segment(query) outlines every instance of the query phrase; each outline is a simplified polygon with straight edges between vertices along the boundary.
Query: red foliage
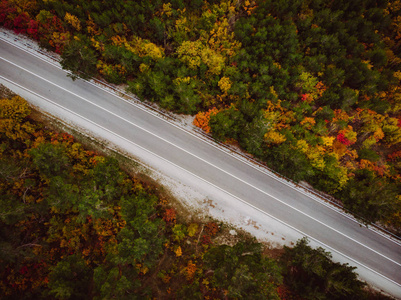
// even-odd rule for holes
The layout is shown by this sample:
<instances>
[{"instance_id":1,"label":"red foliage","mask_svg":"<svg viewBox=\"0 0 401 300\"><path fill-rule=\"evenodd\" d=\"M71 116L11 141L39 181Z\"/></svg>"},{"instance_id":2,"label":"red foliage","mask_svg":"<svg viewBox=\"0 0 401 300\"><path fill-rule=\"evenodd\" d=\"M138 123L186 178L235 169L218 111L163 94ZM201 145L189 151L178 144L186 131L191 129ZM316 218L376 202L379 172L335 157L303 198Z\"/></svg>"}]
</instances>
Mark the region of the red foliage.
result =
<instances>
[{"instance_id":1,"label":"red foliage","mask_svg":"<svg viewBox=\"0 0 401 300\"><path fill-rule=\"evenodd\" d=\"M0 3L0 24L9 29L13 29L15 33L20 34L20 33L24 34L28 33L32 38L37 39L39 38L38 33L38 29L39 25L37 21L30 18L29 14L25 12L18 14L17 9L14 5L6 0L2 0Z\"/></svg>"},{"instance_id":2,"label":"red foliage","mask_svg":"<svg viewBox=\"0 0 401 300\"><path fill-rule=\"evenodd\" d=\"M400 127L401 127L401 117L399 120L398 118L398 122L397 126Z\"/></svg>"},{"instance_id":3,"label":"red foliage","mask_svg":"<svg viewBox=\"0 0 401 300\"><path fill-rule=\"evenodd\" d=\"M296 297L291 291L288 287L282 284L277 289L277 291L279 295L280 299L285 300L299 299L299 297Z\"/></svg>"},{"instance_id":4,"label":"red foliage","mask_svg":"<svg viewBox=\"0 0 401 300\"><path fill-rule=\"evenodd\" d=\"M401 159L401 150L397 150L399 151L396 151L388 155L387 158L390 161L395 161L399 159L400 157Z\"/></svg>"},{"instance_id":5,"label":"red foliage","mask_svg":"<svg viewBox=\"0 0 401 300\"><path fill-rule=\"evenodd\" d=\"M211 237L208 235L203 235L202 238L202 244L207 245L211 244Z\"/></svg>"},{"instance_id":6,"label":"red foliage","mask_svg":"<svg viewBox=\"0 0 401 300\"><path fill-rule=\"evenodd\" d=\"M216 235L219 231L219 227L216 223L212 222L205 225L205 230L206 234L212 237Z\"/></svg>"},{"instance_id":7,"label":"red foliage","mask_svg":"<svg viewBox=\"0 0 401 300\"><path fill-rule=\"evenodd\" d=\"M70 144L70 145L74 143L74 138L72 135L65 133L56 133L51 136L51 143L55 144L62 143Z\"/></svg>"},{"instance_id":8,"label":"red foliage","mask_svg":"<svg viewBox=\"0 0 401 300\"><path fill-rule=\"evenodd\" d=\"M20 34L20 33L24 34L27 33L27 30L29 26L30 18L28 14L23 12L24 13L19 14L14 20L13 28L15 33Z\"/></svg>"},{"instance_id":9,"label":"red foliage","mask_svg":"<svg viewBox=\"0 0 401 300\"><path fill-rule=\"evenodd\" d=\"M17 13L16 8L6 0L2 0L0 3L0 25L2 25L7 28L12 29L14 25L14 21L13 21Z\"/></svg>"},{"instance_id":10,"label":"red foliage","mask_svg":"<svg viewBox=\"0 0 401 300\"><path fill-rule=\"evenodd\" d=\"M309 96L309 94L302 94L301 97L301 101L305 101L308 100Z\"/></svg>"},{"instance_id":11,"label":"red foliage","mask_svg":"<svg viewBox=\"0 0 401 300\"><path fill-rule=\"evenodd\" d=\"M211 238L216 235L219 231L220 230L219 226L215 223L213 222L209 222L211 223L206 224L204 228L204 233L202 236L202 244L207 245L211 244L212 243Z\"/></svg>"},{"instance_id":12,"label":"red foliage","mask_svg":"<svg viewBox=\"0 0 401 300\"><path fill-rule=\"evenodd\" d=\"M163 220L167 222L165 223L175 223L176 219L176 212L174 208L169 208L171 209L166 209L164 214L163 216Z\"/></svg>"},{"instance_id":13,"label":"red foliage","mask_svg":"<svg viewBox=\"0 0 401 300\"><path fill-rule=\"evenodd\" d=\"M22 266L19 271L21 275L22 273L22 275L28 272L28 267L26 266Z\"/></svg>"},{"instance_id":14,"label":"red foliage","mask_svg":"<svg viewBox=\"0 0 401 300\"><path fill-rule=\"evenodd\" d=\"M40 38L39 37L38 31L39 25L37 21L35 20L30 20L28 26L27 32L32 38L36 40Z\"/></svg>"},{"instance_id":15,"label":"red foliage","mask_svg":"<svg viewBox=\"0 0 401 300\"><path fill-rule=\"evenodd\" d=\"M349 146L351 143L344 135L343 133L339 133L337 136L337 140L341 143L347 146Z\"/></svg>"},{"instance_id":16,"label":"red foliage","mask_svg":"<svg viewBox=\"0 0 401 300\"><path fill-rule=\"evenodd\" d=\"M62 53L63 49L63 46L58 43L56 43L53 39L53 33L64 33L65 31L63 27L62 22L57 16L52 16L54 17L49 18L44 22L39 22L38 31L38 38L41 43L42 44L47 46L45 47L49 47L53 48L56 53Z\"/></svg>"}]
</instances>

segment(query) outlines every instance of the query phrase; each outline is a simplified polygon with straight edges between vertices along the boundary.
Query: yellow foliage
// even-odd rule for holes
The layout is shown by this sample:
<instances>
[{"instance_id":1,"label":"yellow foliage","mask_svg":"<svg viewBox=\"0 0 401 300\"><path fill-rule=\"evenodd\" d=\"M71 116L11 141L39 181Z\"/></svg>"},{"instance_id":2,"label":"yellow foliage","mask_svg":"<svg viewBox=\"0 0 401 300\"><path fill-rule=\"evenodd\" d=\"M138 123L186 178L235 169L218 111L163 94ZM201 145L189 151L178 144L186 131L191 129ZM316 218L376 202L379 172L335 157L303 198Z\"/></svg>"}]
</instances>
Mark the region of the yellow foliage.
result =
<instances>
[{"instance_id":1,"label":"yellow foliage","mask_svg":"<svg viewBox=\"0 0 401 300\"><path fill-rule=\"evenodd\" d=\"M369 148L373 145L376 144L377 141L375 137L374 136L370 136L370 137L365 140L364 140L362 144L363 148Z\"/></svg>"},{"instance_id":2,"label":"yellow foliage","mask_svg":"<svg viewBox=\"0 0 401 300\"><path fill-rule=\"evenodd\" d=\"M339 188L337 189L341 190L347 182L349 179L348 172L346 168L344 167L339 167L340 173L339 171L337 178L338 178Z\"/></svg>"},{"instance_id":3,"label":"yellow foliage","mask_svg":"<svg viewBox=\"0 0 401 300\"><path fill-rule=\"evenodd\" d=\"M173 82L175 85L179 85L181 83L189 84L191 80L191 77L187 76L188 77L178 77L173 80Z\"/></svg>"},{"instance_id":4,"label":"yellow foliage","mask_svg":"<svg viewBox=\"0 0 401 300\"><path fill-rule=\"evenodd\" d=\"M81 29L81 25L80 21L76 16L72 15L67 12L66 13L64 19L67 23L69 23L72 27L78 31L82 30Z\"/></svg>"},{"instance_id":5,"label":"yellow foliage","mask_svg":"<svg viewBox=\"0 0 401 300\"><path fill-rule=\"evenodd\" d=\"M101 31L98 27L93 20L89 14L88 19L86 22L87 26L87 30L90 36L91 35L100 35L101 33Z\"/></svg>"},{"instance_id":6,"label":"yellow foliage","mask_svg":"<svg viewBox=\"0 0 401 300\"><path fill-rule=\"evenodd\" d=\"M32 13L37 7L37 1L35 0L11 0L7 1L9 2L16 6L18 14L19 13L25 12Z\"/></svg>"},{"instance_id":7,"label":"yellow foliage","mask_svg":"<svg viewBox=\"0 0 401 300\"><path fill-rule=\"evenodd\" d=\"M186 274L186 278L187 280L191 280L194 276L197 269L196 264L195 264L190 260L188 263L187 267L185 268Z\"/></svg>"},{"instance_id":8,"label":"yellow foliage","mask_svg":"<svg viewBox=\"0 0 401 300\"><path fill-rule=\"evenodd\" d=\"M219 80L218 85L224 94L225 93L231 88L232 83L229 77L223 77Z\"/></svg>"},{"instance_id":9,"label":"yellow foliage","mask_svg":"<svg viewBox=\"0 0 401 300\"><path fill-rule=\"evenodd\" d=\"M307 156L310 161L311 165L317 169L323 171L325 167L325 163L324 158L321 152L319 151L314 152L312 151L307 153Z\"/></svg>"},{"instance_id":10,"label":"yellow foliage","mask_svg":"<svg viewBox=\"0 0 401 300\"><path fill-rule=\"evenodd\" d=\"M370 71L373 67L373 66L370 60L362 60L363 63L366 64L367 67Z\"/></svg>"},{"instance_id":11,"label":"yellow foliage","mask_svg":"<svg viewBox=\"0 0 401 300\"><path fill-rule=\"evenodd\" d=\"M219 75L224 67L225 63L225 60L223 56L213 50L209 48L204 48L204 49L201 53L201 58L202 62L206 64L208 67L210 72L215 75Z\"/></svg>"},{"instance_id":12,"label":"yellow foliage","mask_svg":"<svg viewBox=\"0 0 401 300\"><path fill-rule=\"evenodd\" d=\"M389 117L387 117L382 127L382 129L385 135L384 137L384 141L386 142L389 147L397 144L401 142L401 127L398 127L398 119Z\"/></svg>"},{"instance_id":13,"label":"yellow foliage","mask_svg":"<svg viewBox=\"0 0 401 300\"><path fill-rule=\"evenodd\" d=\"M202 44L203 43L199 40L195 41L185 41L177 48L177 52L179 59L188 65L190 69L195 69L199 67L202 62L208 66L210 72L215 75L219 75L223 69L225 61L224 57L214 51L208 47Z\"/></svg>"},{"instance_id":14,"label":"yellow foliage","mask_svg":"<svg viewBox=\"0 0 401 300\"><path fill-rule=\"evenodd\" d=\"M381 140L384 136L384 133L382 129L380 128L379 128L374 132L373 137L376 141L377 141Z\"/></svg>"},{"instance_id":15,"label":"yellow foliage","mask_svg":"<svg viewBox=\"0 0 401 300\"><path fill-rule=\"evenodd\" d=\"M178 247L175 251L176 257L178 257L182 256L182 250L180 246L178 246Z\"/></svg>"},{"instance_id":16,"label":"yellow foliage","mask_svg":"<svg viewBox=\"0 0 401 300\"><path fill-rule=\"evenodd\" d=\"M96 50L103 52L104 51L104 47L103 43L100 43L100 42L96 40L92 37L91 40L92 44ZM75 40L75 35L74 38Z\"/></svg>"},{"instance_id":17,"label":"yellow foliage","mask_svg":"<svg viewBox=\"0 0 401 300\"><path fill-rule=\"evenodd\" d=\"M345 155L346 151L347 150L346 145L343 144L337 140L336 139L333 143L333 153L336 155L337 159L338 159Z\"/></svg>"},{"instance_id":18,"label":"yellow foliage","mask_svg":"<svg viewBox=\"0 0 401 300\"><path fill-rule=\"evenodd\" d=\"M149 65L145 64L146 63L141 63L139 67L140 72L142 73L146 72L150 69Z\"/></svg>"},{"instance_id":19,"label":"yellow foliage","mask_svg":"<svg viewBox=\"0 0 401 300\"><path fill-rule=\"evenodd\" d=\"M268 101L267 102L267 107L265 111L264 112L264 117L268 127L272 129L279 130L289 127L290 123L295 121L294 112L288 110L280 106L281 100L280 100L275 104L273 104L270 100Z\"/></svg>"},{"instance_id":20,"label":"yellow foliage","mask_svg":"<svg viewBox=\"0 0 401 300\"><path fill-rule=\"evenodd\" d=\"M325 150L322 146L310 147L310 146L305 140L301 139L297 141L296 148L302 152L303 153L305 153L308 159L313 167L322 171L323 171L325 167L325 163L324 158Z\"/></svg>"},{"instance_id":21,"label":"yellow foliage","mask_svg":"<svg viewBox=\"0 0 401 300\"><path fill-rule=\"evenodd\" d=\"M323 145L327 147L331 147L332 146L335 139L335 137L325 136L326 137L321 137L323 142Z\"/></svg>"},{"instance_id":22,"label":"yellow foliage","mask_svg":"<svg viewBox=\"0 0 401 300\"><path fill-rule=\"evenodd\" d=\"M304 126L307 129L311 129L316 123L315 119L311 117L305 117L300 123L300 125Z\"/></svg>"},{"instance_id":23,"label":"yellow foliage","mask_svg":"<svg viewBox=\"0 0 401 300\"><path fill-rule=\"evenodd\" d=\"M51 40L49 40L49 44L53 46L54 47L64 47L68 42L70 38L70 33L68 32L62 33L64 32L53 32Z\"/></svg>"},{"instance_id":24,"label":"yellow foliage","mask_svg":"<svg viewBox=\"0 0 401 300\"><path fill-rule=\"evenodd\" d=\"M200 54L202 51L204 47L201 42L201 41L198 40L193 42L191 41L184 41L177 49L177 53L180 59L181 60L188 65L191 69L195 69L200 66L201 62L201 59Z\"/></svg>"},{"instance_id":25,"label":"yellow foliage","mask_svg":"<svg viewBox=\"0 0 401 300\"><path fill-rule=\"evenodd\" d=\"M126 70L125 67L119 64L107 64L104 62L100 60L99 60L96 66L100 73L107 76L107 75L111 75L113 71L115 71L120 74L122 75L126 74Z\"/></svg>"},{"instance_id":26,"label":"yellow foliage","mask_svg":"<svg viewBox=\"0 0 401 300\"><path fill-rule=\"evenodd\" d=\"M340 109L336 109L335 111L334 109L334 115L335 115L333 119L333 121L350 121L348 120L352 119L346 112Z\"/></svg>"},{"instance_id":27,"label":"yellow foliage","mask_svg":"<svg viewBox=\"0 0 401 300\"><path fill-rule=\"evenodd\" d=\"M308 143L305 140L301 139L299 140L298 140L296 145L297 149L304 153L306 153L308 151L309 147Z\"/></svg>"},{"instance_id":28,"label":"yellow foliage","mask_svg":"<svg viewBox=\"0 0 401 300\"><path fill-rule=\"evenodd\" d=\"M282 134L276 131L272 130L269 130L264 136L265 141L270 144L275 144L277 145L282 143L286 141L286 137Z\"/></svg>"},{"instance_id":29,"label":"yellow foliage","mask_svg":"<svg viewBox=\"0 0 401 300\"><path fill-rule=\"evenodd\" d=\"M197 223L191 223L188 228L188 236L193 237L196 233L198 229L198 227L199 227Z\"/></svg>"},{"instance_id":30,"label":"yellow foliage","mask_svg":"<svg viewBox=\"0 0 401 300\"><path fill-rule=\"evenodd\" d=\"M110 37L114 45L120 46L124 46L128 50L136 54L140 57L148 56L156 61L164 57L164 49L156 45L148 40L137 37L133 37L131 41L127 41L126 37L116 36Z\"/></svg>"},{"instance_id":31,"label":"yellow foliage","mask_svg":"<svg viewBox=\"0 0 401 300\"><path fill-rule=\"evenodd\" d=\"M171 3L163 3L162 15L164 14L168 17L170 17L172 13Z\"/></svg>"},{"instance_id":32,"label":"yellow foliage","mask_svg":"<svg viewBox=\"0 0 401 300\"><path fill-rule=\"evenodd\" d=\"M401 71L397 71L393 73L393 76L399 80L400 82L401 80Z\"/></svg>"},{"instance_id":33,"label":"yellow foliage","mask_svg":"<svg viewBox=\"0 0 401 300\"><path fill-rule=\"evenodd\" d=\"M185 32L190 32L190 29L187 24L188 24L187 18L183 16L181 18L177 19L175 23L175 27L178 32L180 31Z\"/></svg>"},{"instance_id":34,"label":"yellow foliage","mask_svg":"<svg viewBox=\"0 0 401 300\"><path fill-rule=\"evenodd\" d=\"M29 138L28 134L33 133L35 130L33 125L28 121L24 122L24 119L30 114L31 110L28 104L24 99L19 96L16 96L10 99L0 99L0 133L4 134L9 138L14 140L21 139L23 140Z\"/></svg>"},{"instance_id":35,"label":"yellow foliage","mask_svg":"<svg viewBox=\"0 0 401 300\"><path fill-rule=\"evenodd\" d=\"M30 114L31 110L28 104L24 99L19 96L16 96L10 99L1 99L0 102L0 117L6 119L11 119L17 122L20 122L26 117Z\"/></svg>"},{"instance_id":36,"label":"yellow foliage","mask_svg":"<svg viewBox=\"0 0 401 300\"><path fill-rule=\"evenodd\" d=\"M208 42L209 47L215 51L223 53L227 57L235 55L241 47L241 43L236 40L235 37L234 32L229 32L229 23L227 17L223 15L215 24L209 35Z\"/></svg>"},{"instance_id":37,"label":"yellow foliage","mask_svg":"<svg viewBox=\"0 0 401 300\"><path fill-rule=\"evenodd\" d=\"M277 99L279 99L278 95L274 88L274 86L270 86L269 88L269 92ZM267 101L271 103L269 104L272 104L271 101Z\"/></svg>"},{"instance_id":38,"label":"yellow foliage","mask_svg":"<svg viewBox=\"0 0 401 300\"><path fill-rule=\"evenodd\" d=\"M391 107L389 110L389 112L391 112L395 114L398 114L401 110L401 88L397 88L391 95L390 101Z\"/></svg>"},{"instance_id":39,"label":"yellow foliage","mask_svg":"<svg viewBox=\"0 0 401 300\"><path fill-rule=\"evenodd\" d=\"M146 266L142 266L140 269L140 271L142 274L146 274L149 270L150 269Z\"/></svg>"}]
</instances>

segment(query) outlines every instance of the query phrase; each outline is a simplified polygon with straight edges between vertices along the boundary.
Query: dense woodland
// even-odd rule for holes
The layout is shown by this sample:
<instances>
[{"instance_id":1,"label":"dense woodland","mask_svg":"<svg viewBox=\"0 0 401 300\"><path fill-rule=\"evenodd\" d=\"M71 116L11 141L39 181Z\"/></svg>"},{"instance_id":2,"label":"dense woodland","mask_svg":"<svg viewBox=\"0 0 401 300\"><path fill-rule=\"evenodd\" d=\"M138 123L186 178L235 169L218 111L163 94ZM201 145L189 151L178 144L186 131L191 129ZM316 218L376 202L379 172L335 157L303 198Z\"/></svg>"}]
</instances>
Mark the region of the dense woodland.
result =
<instances>
[{"instance_id":1,"label":"dense woodland","mask_svg":"<svg viewBox=\"0 0 401 300\"><path fill-rule=\"evenodd\" d=\"M340 0L336 1L318 0L243 1L239 0L105 1L1 0L0 5L0 24L38 40L42 46L61 54L63 67L73 71L74 76L89 77L100 76L112 83L126 85L127 90L166 109L181 113L196 115L194 123L219 140L236 144L280 173L298 182L304 181L342 201L343 205L368 222L378 222L399 233L401 229L401 48L401 0Z\"/></svg>"},{"instance_id":2,"label":"dense woodland","mask_svg":"<svg viewBox=\"0 0 401 300\"><path fill-rule=\"evenodd\" d=\"M332 262L330 254L321 249L312 249L304 238L292 248L285 248L274 255L272 251L244 234L229 238L227 225L214 222L184 221L171 204L170 199L156 184L129 175L121 170L117 160L87 149L68 134L49 129L49 125L32 119L30 108L25 100L2 88L0 101L0 299L197 299L302 299L387 299L364 290L366 285L359 281L353 267Z\"/></svg>"}]
</instances>

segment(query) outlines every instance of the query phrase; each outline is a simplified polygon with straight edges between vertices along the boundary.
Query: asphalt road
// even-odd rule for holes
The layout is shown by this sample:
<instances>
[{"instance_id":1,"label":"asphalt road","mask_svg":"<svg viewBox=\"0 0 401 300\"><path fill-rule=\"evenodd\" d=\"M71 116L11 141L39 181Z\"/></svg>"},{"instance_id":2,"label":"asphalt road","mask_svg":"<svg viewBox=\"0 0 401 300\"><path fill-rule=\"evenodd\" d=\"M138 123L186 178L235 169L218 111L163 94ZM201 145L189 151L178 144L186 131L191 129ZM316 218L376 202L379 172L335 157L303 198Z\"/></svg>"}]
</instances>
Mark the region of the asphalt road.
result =
<instances>
[{"instance_id":1,"label":"asphalt road","mask_svg":"<svg viewBox=\"0 0 401 300\"><path fill-rule=\"evenodd\" d=\"M364 278L401 299L401 245L378 233L362 226L346 215L338 212L318 201L257 169L250 164L240 160L191 134L140 108L94 85L82 80L72 81L63 70L0 39L0 80L12 88L18 86L36 97L35 105L42 107L40 101L50 100L58 105L58 110L66 110L65 120L74 114L92 126L99 126L120 138L134 143L166 161L170 162L188 174L195 175L200 180L229 193L233 197L247 202L254 207L272 216L300 233L308 236L313 240L325 246L329 251L337 253L364 272Z\"/></svg>"}]
</instances>

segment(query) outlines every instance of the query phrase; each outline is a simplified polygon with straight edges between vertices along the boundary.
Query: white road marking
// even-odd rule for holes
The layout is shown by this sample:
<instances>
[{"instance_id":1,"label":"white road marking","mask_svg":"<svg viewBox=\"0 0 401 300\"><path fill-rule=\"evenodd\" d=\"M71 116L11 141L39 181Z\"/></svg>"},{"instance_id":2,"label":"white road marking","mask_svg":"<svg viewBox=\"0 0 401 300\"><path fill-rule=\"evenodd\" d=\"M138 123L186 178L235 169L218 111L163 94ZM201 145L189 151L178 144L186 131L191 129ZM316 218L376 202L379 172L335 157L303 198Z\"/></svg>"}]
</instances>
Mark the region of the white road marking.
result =
<instances>
[{"instance_id":1,"label":"white road marking","mask_svg":"<svg viewBox=\"0 0 401 300\"><path fill-rule=\"evenodd\" d=\"M20 66L1 57L0 58L3 60L11 64L16 67L21 69L30 74L39 78L48 83L57 87L62 90L73 95L114 116L128 123L165 142L188 154L189 155L194 157L212 167L228 175L237 180L262 193L281 203L307 217L316 222L341 235L358 244L392 262L397 265L401 266L401 263L397 262L390 258L356 240L346 235L338 230L331 227L313 217L294 207L288 204L274 196L249 183L226 171L216 166L184 149L155 134L148 130L118 115L83 97L60 86Z\"/></svg>"}]
</instances>

